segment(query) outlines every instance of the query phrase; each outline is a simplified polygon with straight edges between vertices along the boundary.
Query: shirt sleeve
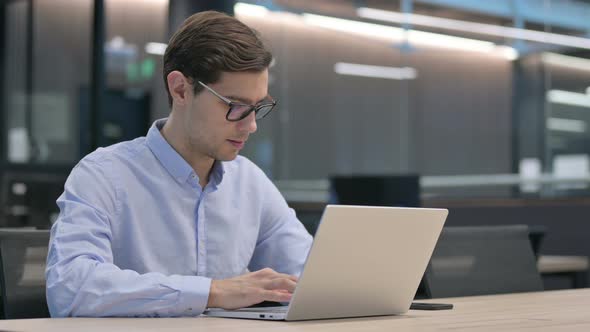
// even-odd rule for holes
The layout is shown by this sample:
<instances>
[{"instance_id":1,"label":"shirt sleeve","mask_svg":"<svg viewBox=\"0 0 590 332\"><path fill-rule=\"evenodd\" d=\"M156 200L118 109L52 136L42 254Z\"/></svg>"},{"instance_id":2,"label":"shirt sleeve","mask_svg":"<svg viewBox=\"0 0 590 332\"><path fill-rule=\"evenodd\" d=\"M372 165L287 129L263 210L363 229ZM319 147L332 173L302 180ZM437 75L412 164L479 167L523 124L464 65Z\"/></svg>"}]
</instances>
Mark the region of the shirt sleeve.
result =
<instances>
[{"instance_id":1,"label":"shirt sleeve","mask_svg":"<svg viewBox=\"0 0 590 332\"><path fill-rule=\"evenodd\" d=\"M249 268L250 272L269 267L279 272L299 276L302 271L313 240L311 236L296 216L295 211L289 207L282 195L273 183L260 170L260 181L258 181L262 188L263 201L261 223L257 242Z\"/></svg>"},{"instance_id":2,"label":"shirt sleeve","mask_svg":"<svg viewBox=\"0 0 590 332\"><path fill-rule=\"evenodd\" d=\"M83 316L148 316L153 317L176 316L197 316L205 310L209 294L211 280L206 277L173 275L169 276L158 273L149 273L141 274L131 270L122 270L114 264L111 243L112 236L110 223L117 218L121 203L117 198L117 190L109 176L109 162L84 159L76 166L66 182L63 194L58 198L57 203L60 209L60 214L51 231L46 271L46 291L48 306L52 317Z\"/></svg>"}]
</instances>

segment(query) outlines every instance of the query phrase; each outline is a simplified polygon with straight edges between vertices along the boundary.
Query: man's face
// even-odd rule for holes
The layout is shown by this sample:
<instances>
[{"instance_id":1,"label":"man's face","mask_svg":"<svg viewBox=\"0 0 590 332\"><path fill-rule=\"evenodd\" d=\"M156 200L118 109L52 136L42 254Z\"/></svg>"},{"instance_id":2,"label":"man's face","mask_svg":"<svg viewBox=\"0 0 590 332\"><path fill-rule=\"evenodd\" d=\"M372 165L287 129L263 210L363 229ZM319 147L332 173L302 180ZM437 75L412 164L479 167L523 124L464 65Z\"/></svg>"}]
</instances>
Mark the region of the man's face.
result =
<instances>
[{"instance_id":1,"label":"man's face","mask_svg":"<svg viewBox=\"0 0 590 332\"><path fill-rule=\"evenodd\" d=\"M248 139L249 135L255 132L257 128L254 111L245 118L236 122L226 121L226 115L230 107L219 98L206 89L202 89L197 95L189 99L188 108L184 114L184 125L188 146L193 153L217 160L225 161L234 160ZM265 99L268 94L268 69L261 72L241 72L235 73L223 72L219 81L208 85L219 94L233 101L254 105Z\"/></svg>"}]
</instances>

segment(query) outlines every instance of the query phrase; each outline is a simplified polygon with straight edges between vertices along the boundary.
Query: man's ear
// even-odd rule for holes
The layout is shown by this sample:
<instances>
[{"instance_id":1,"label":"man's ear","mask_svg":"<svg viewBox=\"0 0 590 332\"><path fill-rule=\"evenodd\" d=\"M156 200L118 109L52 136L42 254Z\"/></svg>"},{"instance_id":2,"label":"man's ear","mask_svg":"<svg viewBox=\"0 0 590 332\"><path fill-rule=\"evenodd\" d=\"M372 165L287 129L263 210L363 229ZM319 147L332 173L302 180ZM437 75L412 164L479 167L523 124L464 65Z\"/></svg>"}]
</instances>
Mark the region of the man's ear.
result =
<instances>
[{"instance_id":1,"label":"man's ear","mask_svg":"<svg viewBox=\"0 0 590 332\"><path fill-rule=\"evenodd\" d=\"M179 71L171 71L167 76L167 80L169 92L173 100L173 103L179 106L183 106L187 104L190 97L192 97L192 86L189 82L187 78Z\"/></svg>"}]
</instances>

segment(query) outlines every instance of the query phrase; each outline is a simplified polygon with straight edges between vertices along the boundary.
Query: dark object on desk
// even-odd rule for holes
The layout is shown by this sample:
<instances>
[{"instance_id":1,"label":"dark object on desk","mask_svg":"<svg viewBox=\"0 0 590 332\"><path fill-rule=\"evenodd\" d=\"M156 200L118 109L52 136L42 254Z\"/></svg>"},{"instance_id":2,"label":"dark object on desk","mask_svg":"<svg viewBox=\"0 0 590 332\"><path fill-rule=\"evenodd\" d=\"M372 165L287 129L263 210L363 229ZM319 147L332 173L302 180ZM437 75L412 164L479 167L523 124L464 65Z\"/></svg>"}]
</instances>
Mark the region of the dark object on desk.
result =
<instances>
[{"instance_id":1,"label":"dark object on desk","mask_svg":"<svg viewBox=\"0 0 590 332\"><path fill-rule=\"evenodd\" d=\"M448 310L453 309L453 304L445 303L429 303L417 302L413 302L410 307L411 310Z\"/></svg>"},{"instance_id":2,"label":"dark object on desk","mask_svg":"<svg viewBox=\"0 0 590 332\"><path fill-rule=\"evenodd\" d=\"M49 316L45 292L45 269L49 238L49 231L28 229L21 230L11 229L0 229L0 287L1 307L0 313L2 319L39 318L45 318Z\"/></svg>"},{"instance_id":3,"label":"dark object on desk","mask_svg":"<svg viewBox=\"0 0 590 332\"><path fill-rule=\"evenodd\" d=\"M529 231L526 225L508 226L450 227L444 227L425 274L425 287L429 298L435 298L539 291L543 290L542 282L537 267L529 239Z\"/></svg>"},{"instance_id":4,"label":"dark object on desk","mask_svg":"<svg viewBox=\"0 0 590 332\"><path fill-rule=\"evenodd\" d=\"M420 207L420 196L419 175L386 175L382 176L358 175L351 175L349 176L334 176L330 178L333 198L333 203L349 205L391 206L402 207Z\"/></svg>"}]
</instances>

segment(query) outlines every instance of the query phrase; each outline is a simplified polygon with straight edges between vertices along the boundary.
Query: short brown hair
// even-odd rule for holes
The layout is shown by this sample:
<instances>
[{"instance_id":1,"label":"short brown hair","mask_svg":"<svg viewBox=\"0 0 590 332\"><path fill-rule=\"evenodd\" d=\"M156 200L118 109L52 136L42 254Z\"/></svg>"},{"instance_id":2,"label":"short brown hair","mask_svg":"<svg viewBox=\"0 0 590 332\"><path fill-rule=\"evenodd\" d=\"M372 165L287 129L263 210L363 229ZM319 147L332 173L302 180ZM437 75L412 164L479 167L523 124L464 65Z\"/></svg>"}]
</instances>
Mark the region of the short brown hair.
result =
<instances>
[{"instance_id":1,"label":"short brown hair","mask_svg":"<svg viewBox=\"0 0 590 332\"><path fill-rule=\"evenodd\" d=\"M201 81L206 84L218 81L222 72L262 71L270 66L272 55L262 42L257 32L235 18L223 13L212 11L206 11L197 13L187 18L171 38L168 46L164 55L163 72L164 79L170 107L173 104L167 81L167 77L169 73L176 70L194 81ZM203 87L198 84L193 84L195 94L201 91Z\"/></svg>"}]
</instances>

